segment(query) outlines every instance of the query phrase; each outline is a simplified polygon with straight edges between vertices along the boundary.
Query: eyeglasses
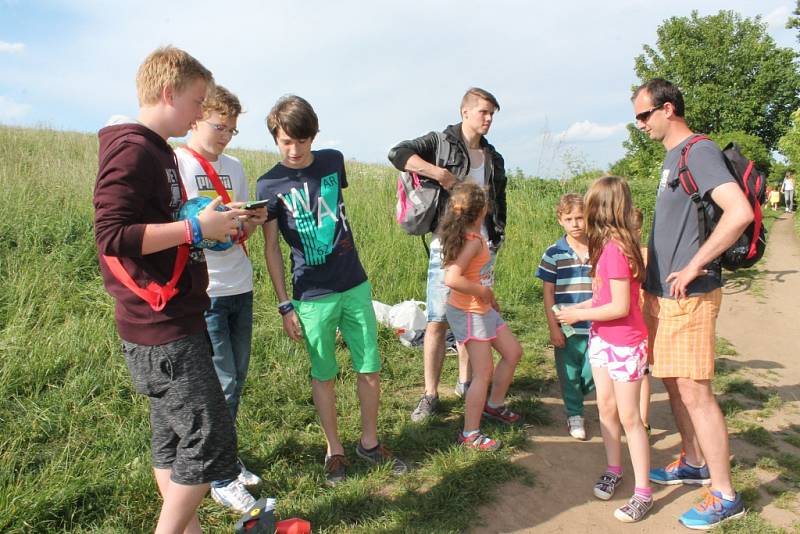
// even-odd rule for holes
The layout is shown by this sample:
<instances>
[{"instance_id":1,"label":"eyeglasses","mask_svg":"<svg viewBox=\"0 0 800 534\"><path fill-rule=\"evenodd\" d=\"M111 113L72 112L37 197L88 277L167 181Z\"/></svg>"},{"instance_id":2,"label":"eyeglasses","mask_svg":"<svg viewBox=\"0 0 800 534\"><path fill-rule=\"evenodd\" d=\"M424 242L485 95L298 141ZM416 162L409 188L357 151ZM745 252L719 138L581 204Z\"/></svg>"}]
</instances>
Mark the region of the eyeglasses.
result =
<instances>
[{"instance_id":1,"label":"eyeglasses","mask_svg":"<svg viewBox=\"0 0 800 534\"><path fill-rule=\"evenodd\" d=\"M239 133L238 129L234 128L229 128L224 125L207 121L204 121L217 131L221 133L229 133L233 136L235 136Z\"/></svg>"},{"instance_id":2,"label":"eyeglasses","mask_svg":"<svg viewBox=\"0 0 800 534\"><path fill-rule=\"evenodd\" d=\"M635 120L641 122L646 122L653 113L658 110L662 108L666 104L662 103L662 104L641 112L635 115Z\"/></svg>"}]
</instances>

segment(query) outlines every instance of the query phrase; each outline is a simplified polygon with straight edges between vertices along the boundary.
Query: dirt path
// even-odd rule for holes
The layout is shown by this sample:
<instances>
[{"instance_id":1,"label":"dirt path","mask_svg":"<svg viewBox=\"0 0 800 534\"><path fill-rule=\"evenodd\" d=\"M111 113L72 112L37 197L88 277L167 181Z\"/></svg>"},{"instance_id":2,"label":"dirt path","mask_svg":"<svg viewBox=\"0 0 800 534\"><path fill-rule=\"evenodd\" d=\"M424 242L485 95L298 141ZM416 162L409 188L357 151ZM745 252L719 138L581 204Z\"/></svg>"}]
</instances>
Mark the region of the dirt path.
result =
<instances>
[{"instance_id":1,"label":"dirt path","mask_svg":"<svg viewBox=\"0 0 800 534\"><path fill-rule=\"evenodd\" d=\"M533 487L512 483L503 488L497 502L480 510L482 526L472 529L472 533L593 532L690 532L678 524L677 517L700 499L699 490L679 486L654 488L655 510L640 524L625 526L612 517L614 509L622 505L633 491L632 476L627 477L613 501L603 502L593 498L591 489L596 477L606 464L594 401L587 408L587 424L591 439L585 442L574 441L566 434L561 400L555 390L554 396L542 399L552 412L554 425L532 428L530 451L519 455L515 462L533 472L536 480ZM794 233L792 217L784 216L775 222L770 233L766 258L760 262L758 276L740 275L726 283L717 335L726 339L735 347L737 355L725 357L724 366L751 381L767 394L778 394L784 402L773 412L743 412L742 418L752 417L772 435L778 452L800 453L778 437L777 433L800 421L800 368L796 346L800 321L797 313L800 294L800 243ZM680 441L673 422L666 393L658 380L652 380L653 392L651 400L652 462L654 466L665 465L679 453ZM799 520L800 516L785 507L778 507L763 485L773 482L777 475L754 469L757 476L755 504L750 507L773 525L786 527ZM743 462L757 458L763 450L734 435L731 439L732 453ZM625 450L624 470L630 474L631 470Z\"/></svg>"}]
</instances>

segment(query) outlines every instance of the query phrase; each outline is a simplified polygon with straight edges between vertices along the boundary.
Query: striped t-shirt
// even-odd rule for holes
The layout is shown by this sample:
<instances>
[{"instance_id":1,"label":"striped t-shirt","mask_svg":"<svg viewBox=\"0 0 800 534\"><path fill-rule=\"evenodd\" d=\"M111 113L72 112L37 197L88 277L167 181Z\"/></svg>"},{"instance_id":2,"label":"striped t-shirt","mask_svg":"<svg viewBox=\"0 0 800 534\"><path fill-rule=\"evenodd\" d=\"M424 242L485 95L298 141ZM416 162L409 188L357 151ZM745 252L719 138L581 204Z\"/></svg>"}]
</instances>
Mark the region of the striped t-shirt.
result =
<instances>
[{"instance_id":1,"label":"striped t-shirt","mask_svg":"<svg viewBox=\"0 0 800 534\"><path fill-rule=\"evenodd\" d=\"M543 281L555 284L555 303L569 305L575 304L592 299L592 287L590 274L591 266L587 258L581 259L568 243L565 235L546 250L534 275ZM588 335L590 324L588 320L573 324L576 334Z\"/></svg>"}]
</instances>

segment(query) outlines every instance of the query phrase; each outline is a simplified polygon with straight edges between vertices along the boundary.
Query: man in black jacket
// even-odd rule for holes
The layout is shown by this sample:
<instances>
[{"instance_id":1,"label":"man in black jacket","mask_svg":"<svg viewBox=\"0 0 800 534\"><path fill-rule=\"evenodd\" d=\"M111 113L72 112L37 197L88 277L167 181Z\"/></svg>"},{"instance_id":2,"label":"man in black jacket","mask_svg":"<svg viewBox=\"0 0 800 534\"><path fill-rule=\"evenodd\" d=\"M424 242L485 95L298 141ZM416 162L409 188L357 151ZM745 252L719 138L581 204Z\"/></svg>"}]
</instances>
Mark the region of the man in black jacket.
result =
<instances>
[{"instance_id":1,"label":"man in black jacket","mask_svg":"<svg viewBox=\"0 0 800 534\"><path fill-rule=\"evenodd\" d=\"M503 158L484 137L489 131L495 112L499 110L499 104L493 95L483 89L470 88L462 98L460 110L462 122L447 127L442 134L431 132L419 138L401 142L390 150L388 158L398 170L412 172L436 181L447 191L459 181L471 180L487 188L491 204L489 213L484 222L482 233L489 243L493 260L503 240L506 220L506 178ZM444 282L440 242L434 230L430 251L427 288L427 325L424 341L424 365L425 391L411 417L413 421L420 421L431 415L438 407L438 387L445 350L445 338L447 327L445 307L449 291ZM463 397L469 384L468 358L464 347L459 346L459 377L456 387L456 394ZM443 209L445 202L439 207Z\"/></svg>"}]
</instances>

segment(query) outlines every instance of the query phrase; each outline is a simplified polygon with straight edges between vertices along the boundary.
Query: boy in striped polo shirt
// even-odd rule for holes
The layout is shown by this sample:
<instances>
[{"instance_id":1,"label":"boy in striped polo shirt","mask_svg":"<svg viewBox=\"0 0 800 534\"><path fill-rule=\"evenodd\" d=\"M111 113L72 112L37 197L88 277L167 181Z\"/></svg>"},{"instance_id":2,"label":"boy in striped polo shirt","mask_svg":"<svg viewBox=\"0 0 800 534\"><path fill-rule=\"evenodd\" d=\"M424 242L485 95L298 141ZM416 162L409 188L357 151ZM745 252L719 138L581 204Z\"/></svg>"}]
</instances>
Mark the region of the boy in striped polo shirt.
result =
<instances>
[{"instance_id":1,"label":"boy in striped polo shirt","mask_svg":"<svg viewBox=\"0 0 800 534\"><path fill-rule=\"evenodd\" d=\"M562 196L557 207L558 221L565 231L565 235L545 251L535 275L543 281L544 305L550 333L550 338L555 350L556 367L567 418L567 427L571 436L580 440L586 440L583 402L585 395L594 390L591 367L586 356L589 334L589 322L579 322L565 332L553 313L553 305L573 305L592 298L588 245L583 214L584 205L582 196L572 193Z\"/></svg>"}]
</instances>

